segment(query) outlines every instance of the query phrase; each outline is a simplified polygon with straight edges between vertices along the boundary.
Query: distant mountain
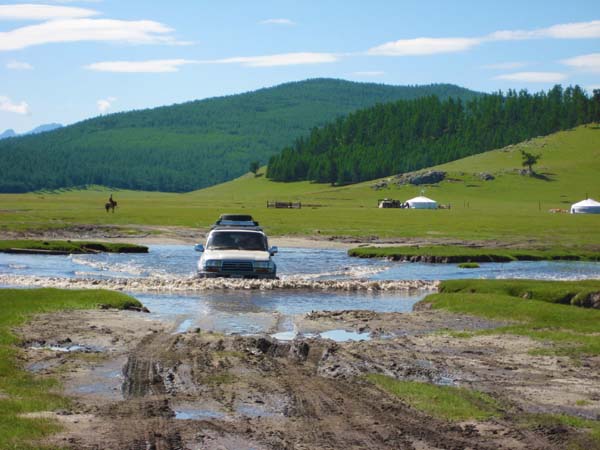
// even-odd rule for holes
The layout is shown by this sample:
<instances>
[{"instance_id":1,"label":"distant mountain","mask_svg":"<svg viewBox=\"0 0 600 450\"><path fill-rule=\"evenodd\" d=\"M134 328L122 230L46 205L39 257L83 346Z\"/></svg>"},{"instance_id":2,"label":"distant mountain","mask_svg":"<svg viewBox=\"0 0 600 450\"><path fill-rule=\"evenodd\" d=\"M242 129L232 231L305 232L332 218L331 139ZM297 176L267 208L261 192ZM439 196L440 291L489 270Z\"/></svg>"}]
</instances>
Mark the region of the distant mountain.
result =
<instances>
[{"instance_id":1,"label":"distant mountain","mask_svg":"<svg viewBox=\"0 0 600 450\"><path fill-rule=\"evenodd\" d=\"M0 134L0 139L10 138L13 137L29 135L42 133L54 130L62 127L63 125L56 123L47 124L41 125L27 132L20 134L16 133L13 129L8 129L4 131L4 132Z\"/></svg>"},{"instance_id":2,"label":"distant mountain","mask_svg":"<svg viewBox=\"0 0 600 450\"><path fill-rule=\"evenodd\" d=\"M0 179L0 192L15 192L97 184L121 188L183 192L208 186L232 179L247 172L251 161L263 163L312 129L358 109L396 100L436 95L443 99L451 97L469 100L482 94L449 84L418 86L394 86L329 79L313 79L284 84L247 93L143 110L101 116L46 133L0 141L0 158L3 175Z\"/></svg>"},{"instance_id":3,"label":"distant mountain","mask_svg":"<svg viewBox=\"0 0 600 450\"><path fill-rule=\"evenodd\" d=\"M23 134L27 135L32 134L37 134L52 131L59 128L63 127L63 125L62 124L54 123L48 123L50 124L45 124L41 125L26 133Z\"/></svg>"},{"instance_id":4,"label":"distant mountain","mask_svg":"<svg viewBox=\"0 0 600 450\"><path fill-rule=\"evenodd\" d=\"M17 133L12 129L8 129L1 133L0 135L0 139L15 137L17 136Z\"/></svg>"}]
</instances>

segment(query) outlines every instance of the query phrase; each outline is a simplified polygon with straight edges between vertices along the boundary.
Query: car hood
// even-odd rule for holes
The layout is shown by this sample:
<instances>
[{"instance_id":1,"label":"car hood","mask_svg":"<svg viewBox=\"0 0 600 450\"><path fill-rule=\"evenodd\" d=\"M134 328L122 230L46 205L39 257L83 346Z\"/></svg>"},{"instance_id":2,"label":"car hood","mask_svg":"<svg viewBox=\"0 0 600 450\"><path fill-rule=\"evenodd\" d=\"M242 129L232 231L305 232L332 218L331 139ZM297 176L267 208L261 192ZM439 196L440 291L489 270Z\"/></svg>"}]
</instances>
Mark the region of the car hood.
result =
<instances>
[{"instance_id":1,"label":"car hood","mask_svg":"<svg viewBox=\"0 0 600 450\"><path fill-rule=\"evenodd\" d=\"M233 250L205 250L203 257L204 260L210 260L214 259L219 260L238 260L261 261L267 261L271 258L269 252L265 251L255 251Z\"/></svg>"}]
</instances>

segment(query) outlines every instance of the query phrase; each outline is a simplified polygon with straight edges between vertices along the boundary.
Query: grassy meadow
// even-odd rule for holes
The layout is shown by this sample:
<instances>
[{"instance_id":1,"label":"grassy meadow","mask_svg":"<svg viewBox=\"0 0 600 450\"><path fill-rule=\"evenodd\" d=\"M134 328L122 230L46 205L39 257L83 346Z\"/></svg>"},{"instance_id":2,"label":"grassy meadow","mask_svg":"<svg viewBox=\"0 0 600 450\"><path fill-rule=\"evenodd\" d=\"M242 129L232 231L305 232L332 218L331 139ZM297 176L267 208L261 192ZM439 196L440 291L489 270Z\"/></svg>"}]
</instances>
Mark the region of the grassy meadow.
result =
<instances>
[{"instance_id":1,"label":"grassy meadow","mask_svg":"<svg viewBox=\"0 0 600 450\"><path fill-rule=\"evenodd\" d=\"M579 246L600 245L600 216L550 213L549 209L568 209L572 203L584 199L586 195L600 200L600 126L589 125L434 167L448 172L448 178L435 186L397 186L390 183L388 188L377 190L372 189L373 182L337 187L306 182L278 183L249 174L233 181L197 191L182 194L111 190L101 187L87 189L0 195L0 231L63 228L75 225L118 225L127 232L140 225L206 228L223 212L237 212L253 214L271 235L377 236L382 237L441 238L547 244L562 246ZM405 201L422 193L444 204L451 204L451 209L425 210L377 209L377 199L388 197ZM518 172L521 167L520 149L542 154L540 162L535 168L540 177L521 176ZM300 210L266 209L267 200L300 201L304 206ZM105 212L104 205L112 192L119 205L114 214ZM479 172L491 173L496 179L482 182Z\"/></svg>"}]
</instances>

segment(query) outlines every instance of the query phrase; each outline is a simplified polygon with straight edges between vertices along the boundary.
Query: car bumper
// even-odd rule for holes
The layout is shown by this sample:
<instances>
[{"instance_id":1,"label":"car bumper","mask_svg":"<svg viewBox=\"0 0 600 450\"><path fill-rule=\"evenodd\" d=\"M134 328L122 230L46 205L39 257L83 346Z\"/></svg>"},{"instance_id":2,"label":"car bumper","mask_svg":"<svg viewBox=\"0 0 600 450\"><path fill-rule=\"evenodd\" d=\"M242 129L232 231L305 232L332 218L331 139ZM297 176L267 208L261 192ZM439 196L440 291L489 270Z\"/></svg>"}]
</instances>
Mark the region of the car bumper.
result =
<instances>
[{"instance_id":1,"label":"car bumper","mask_svg":"<svg viewBox=\"0 0 600 450\"><path fill-rule=\"evenodd\" d=\"M245 272L241 273L229 272L205 272L199 271L197 275L201 278L228 278L251 279L277 279L276 272L270 273L251 273Z\"/></svg>"}]
</instances>

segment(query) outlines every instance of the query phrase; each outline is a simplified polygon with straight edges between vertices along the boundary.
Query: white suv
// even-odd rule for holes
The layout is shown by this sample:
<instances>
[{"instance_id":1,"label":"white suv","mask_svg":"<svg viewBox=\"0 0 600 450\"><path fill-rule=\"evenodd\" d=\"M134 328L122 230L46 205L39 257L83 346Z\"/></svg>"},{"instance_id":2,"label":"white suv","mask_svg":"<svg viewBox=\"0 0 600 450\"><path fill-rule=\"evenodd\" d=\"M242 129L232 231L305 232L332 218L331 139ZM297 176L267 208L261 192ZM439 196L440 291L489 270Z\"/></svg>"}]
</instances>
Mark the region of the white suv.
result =
<instances>
[{"instance_id":1,"label":"white suv","mask_svg":"<svg viewBox=\"0 0 600 450\"><path fill-rule=\"evenodd\" d=\"M250 216L243 216L223 215L210 232L206 242L206 246L199 244L195 246L195 250L203 253L198 262L198 274L202 277L260 278L276 279L276 265L272 259L273 254L277 253L277 247L269 248L267 238L264 232Z\"/></svg>"}]
</instances>

